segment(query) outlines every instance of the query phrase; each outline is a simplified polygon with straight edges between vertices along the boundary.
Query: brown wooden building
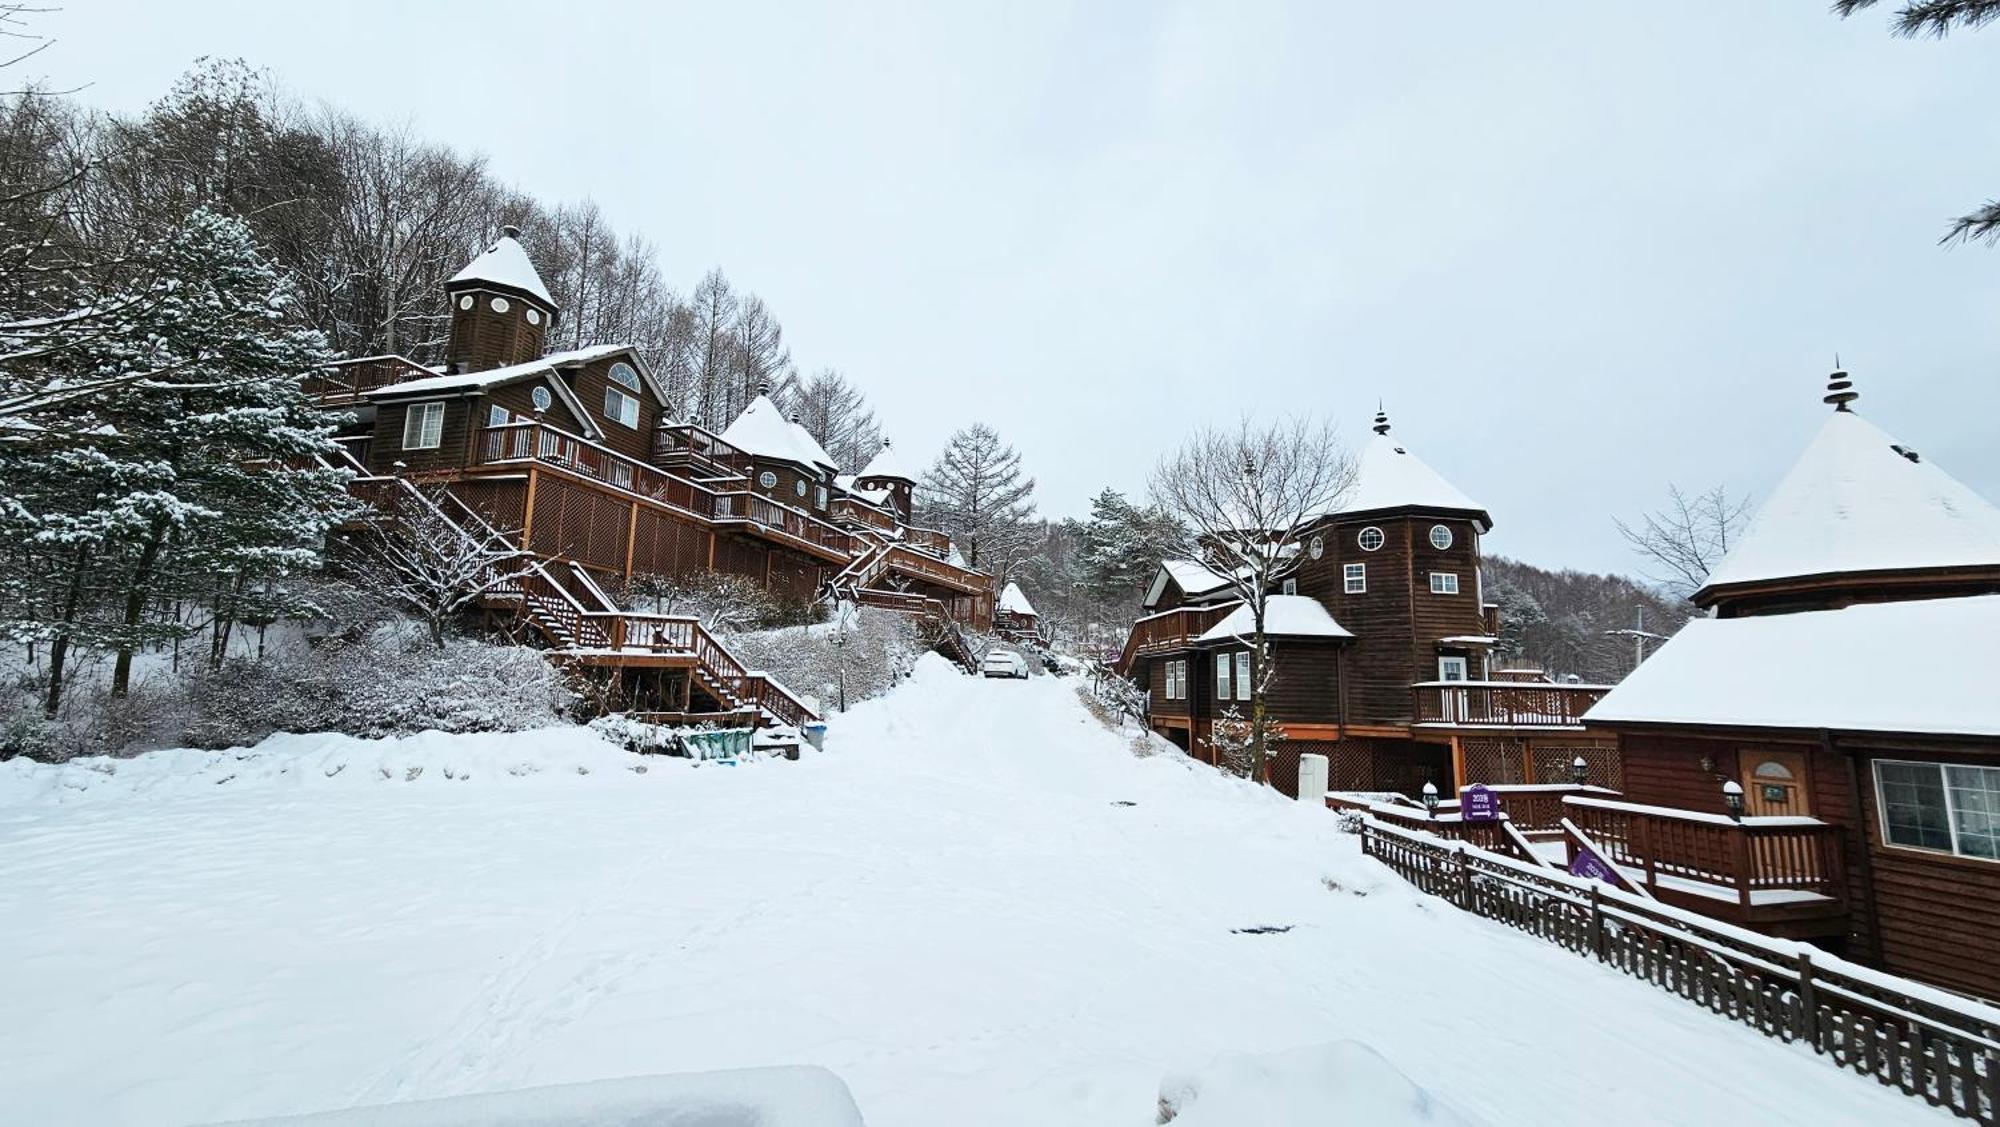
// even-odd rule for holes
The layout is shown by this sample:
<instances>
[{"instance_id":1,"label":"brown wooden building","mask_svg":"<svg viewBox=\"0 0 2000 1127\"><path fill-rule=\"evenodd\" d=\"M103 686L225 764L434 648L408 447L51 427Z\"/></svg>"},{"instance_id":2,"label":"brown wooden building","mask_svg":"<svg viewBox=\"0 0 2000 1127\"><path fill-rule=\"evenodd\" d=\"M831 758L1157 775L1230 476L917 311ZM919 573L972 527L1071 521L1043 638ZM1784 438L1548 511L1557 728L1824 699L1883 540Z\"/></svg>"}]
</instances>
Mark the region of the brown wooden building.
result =
<instances>
[{"instance_id":1,"label":"brown wooden building","mask_svg":"<svg viewBox=\"0 0 2000 1127\"><path fill-rule=\"evenodd\" d=\"M883 451L858 480L847 478L806 430L761 393L721 435L673 419L666 394L635 349L614 343L548 354L544 344L560 312L510 227L448 283L453 322L444 365L428 367L395 355L341 362L307 382L309 395L349 417L338 438L359 478L356 491L385 505L439 504L429 486L443 487L451 515L471 536L499 536L537 564L524 590L505 592L493 610L519 618L522 634L580 663L632 675L631 697L666 711L754 711L752 698L773 700L757 718L796 719L803 705L775 700L782 688L759 684L692 620L622 612L612 593L642 576L721 572L753 578L784 600L802 603L837 596L919 618L933 643L962 663L971 659L961 628L986 629L993 619L993 578L959 562L947 535L913 523L910 480Z\"/></svg>"},{"instance_id":2,"label":"brown wooden building","mask_svg":"<svg viewBox=\"0 0 2000 1127\"><path fill-rule=\"evenodd\" d=\"M1271 765L1270 780L1288 793L1295 789L1297 758L1307 751L1329 755L1334 790L1415 792L1429 781L1444 789L1471 783L1567 782L1574 758L1585 757L1593 784L1616 785L1619 767L1609 740L1584 732L1579 718L1603 687L1496 679L1497 609L1482 598L1480 539L1493 526L1489 513L1411 452L1378 413L1372 438L1359 453L1355 483L1340 508L1301 531L1302 556L1273 601L1285 600L1287 631L1266 630L1275 669L1267 698L1288 736ZM1221 626L1242 602L1230 579L1195 560L1164 562L1149 588L1118 665L1149 690L1153 728L1197 756L1212 761L1211 725L1226 707L1247 701L1248 652L1242 629Z\"/></svg>"},{"instance_id":3,"label":"brown wooden building","mask_svg":"<svg viewBox=\"0 0 2000 1127\"><path fill-rule=\"evenodd\" d=\"M1807 938L1898 973L1991 999L2000 997L2000 700L1986 667L2000 621L2000 510L1850 409L1852 381L1836 372L1827 399L1836 409L1696 598L1713 616L1693 621L1586 715L1588 729L1617 736L1625 769L1625 801L1588 803L1577 820L1582 831L1662 899L1774 934Z\"/></svg>"}]
</instances>

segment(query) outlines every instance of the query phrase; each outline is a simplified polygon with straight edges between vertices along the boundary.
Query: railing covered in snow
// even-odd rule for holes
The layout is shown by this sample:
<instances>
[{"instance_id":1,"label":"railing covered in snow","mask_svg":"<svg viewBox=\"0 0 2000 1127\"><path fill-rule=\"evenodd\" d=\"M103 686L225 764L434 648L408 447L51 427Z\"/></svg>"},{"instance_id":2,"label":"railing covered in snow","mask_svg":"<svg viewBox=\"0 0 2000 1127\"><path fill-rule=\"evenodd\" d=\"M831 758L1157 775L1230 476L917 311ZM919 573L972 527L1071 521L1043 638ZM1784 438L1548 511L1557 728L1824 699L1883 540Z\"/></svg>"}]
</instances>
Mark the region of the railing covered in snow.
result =
<instances>
[{"instance_id":1,"label":"railing covered in snow","mask_svg":"<svg viewBox=\"0 0 2000 1127\"><path fill-rule=\"evenodd\" d=\"M1500 681L1432 681L1413 684L1413 715L1416 723L1470 726L1523 727L1580 727L1583 714L1609 691L1611 686Z\"/></svg>"}]
</instances>

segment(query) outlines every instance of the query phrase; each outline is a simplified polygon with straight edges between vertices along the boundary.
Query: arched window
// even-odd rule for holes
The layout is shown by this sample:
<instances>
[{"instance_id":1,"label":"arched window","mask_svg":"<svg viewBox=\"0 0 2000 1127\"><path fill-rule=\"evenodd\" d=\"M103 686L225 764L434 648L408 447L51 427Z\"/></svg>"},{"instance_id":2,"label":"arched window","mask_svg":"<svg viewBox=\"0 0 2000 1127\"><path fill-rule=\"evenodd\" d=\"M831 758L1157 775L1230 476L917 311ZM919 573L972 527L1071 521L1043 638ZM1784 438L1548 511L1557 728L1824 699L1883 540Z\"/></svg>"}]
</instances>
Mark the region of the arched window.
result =
<instances>
[{"instance_id":1,"label":"arched window","mask_svg":"<svg viewBox=\"0 0 2000 1127\"><path fill-rule=\"evenodd\" d=\"M609 382L606 387L604 413L607 418L630 428L636 428L639 423L639 402L640 380L635 370L629 363L619 362L613 364L607 372Z\"/></svg>"}]
</instances>

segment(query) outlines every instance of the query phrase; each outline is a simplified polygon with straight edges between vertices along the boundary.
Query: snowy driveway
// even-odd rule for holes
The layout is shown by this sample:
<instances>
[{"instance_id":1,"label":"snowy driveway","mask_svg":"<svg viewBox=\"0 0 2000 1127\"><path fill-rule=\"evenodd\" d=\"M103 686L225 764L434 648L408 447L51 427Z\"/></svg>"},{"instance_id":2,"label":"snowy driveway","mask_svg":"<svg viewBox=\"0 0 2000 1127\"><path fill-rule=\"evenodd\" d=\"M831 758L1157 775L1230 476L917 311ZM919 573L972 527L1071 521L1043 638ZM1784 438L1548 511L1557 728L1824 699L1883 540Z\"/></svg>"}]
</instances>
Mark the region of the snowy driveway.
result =
<instances>
[{"instance_id":1,"label":"snowy driveway","mask_svg":"<svg viewBox=\"0 0 2000 1127\"><path fill-rule=\"evenodd\" d=\"M9 1122L178 1123L650 1073L794 1063L826 1065L846 1079L870 1125L1149 1125L1162 1072L1228 1051L1270 1051L1347 1038L1363 1040L1450 1104L1497 1124L1680 1123L1944 1124L1948 1118L1564 952L1419 898L1335 831L1333 818L1168 758L1139 759L1087 716L1063 682L967 679L927 664L913 683L838 720L825 756L735 769L655 763L646 774L573 733L371 744L306 738L246 759L180 753L121 765L116 775L0 764L0 986L11 1049L0 1057L0 1118ZM1251 925L1292 925L1284 935L1233 934Z\"/></svg>"}]
</instances>

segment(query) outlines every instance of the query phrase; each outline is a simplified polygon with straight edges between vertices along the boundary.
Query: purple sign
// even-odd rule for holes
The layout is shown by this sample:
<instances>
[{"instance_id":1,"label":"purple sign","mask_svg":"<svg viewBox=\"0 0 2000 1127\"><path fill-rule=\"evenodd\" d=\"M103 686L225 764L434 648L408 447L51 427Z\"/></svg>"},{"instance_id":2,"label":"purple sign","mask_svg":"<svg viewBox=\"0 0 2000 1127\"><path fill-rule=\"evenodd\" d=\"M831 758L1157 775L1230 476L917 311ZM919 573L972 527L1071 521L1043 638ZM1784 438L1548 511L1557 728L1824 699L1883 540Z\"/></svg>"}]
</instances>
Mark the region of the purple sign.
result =
<instances>
[{"instance_id":1,"label":"purple sign","mask_svg":"<svg viewBox=\"0 0 2000 1127\"><path fill-rule=\"evenodd\" d=\"M1499 820L1501 813L1499 797L1497 793L1482 784L1474 784L1460 790L1460 810L1462 822L1489 822Z\"/></svg>"},{"instance_id":2,"label":"purple sign","mask_svg":"<svg viewBox=\"0 0 2000 1127\"><path fill-rule=\"evenodd\" d=\"M1622 886L1622 878L1601 858L1593 851L1586 846L1572 843L1577 853L1569 867L1569 874Z\"/></svg>"}]
</instances>

